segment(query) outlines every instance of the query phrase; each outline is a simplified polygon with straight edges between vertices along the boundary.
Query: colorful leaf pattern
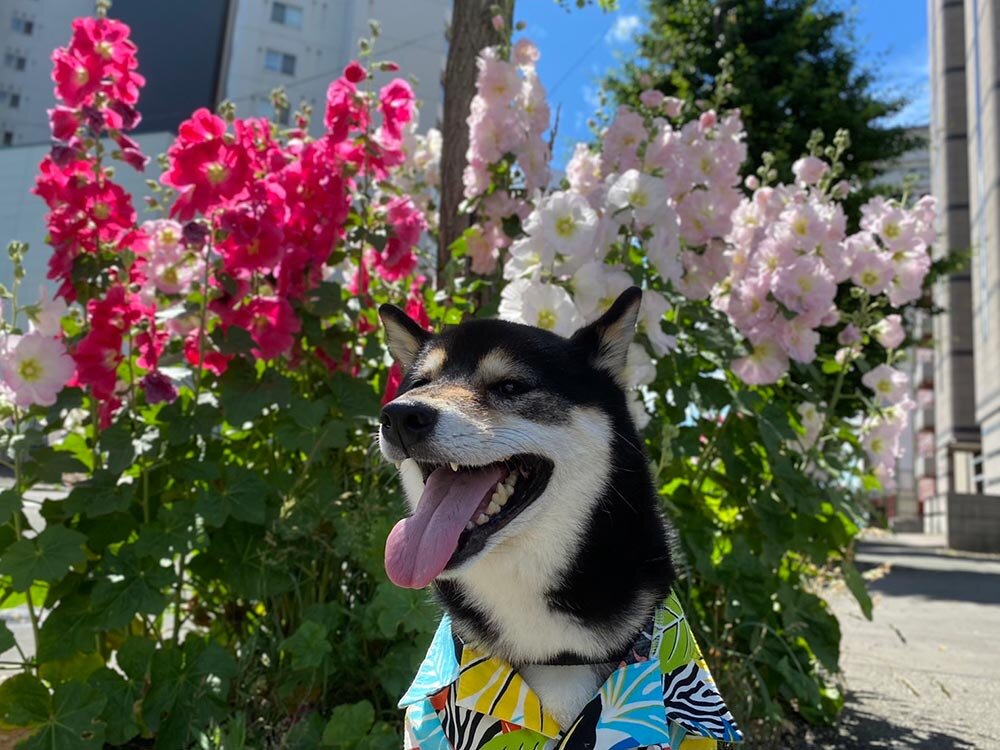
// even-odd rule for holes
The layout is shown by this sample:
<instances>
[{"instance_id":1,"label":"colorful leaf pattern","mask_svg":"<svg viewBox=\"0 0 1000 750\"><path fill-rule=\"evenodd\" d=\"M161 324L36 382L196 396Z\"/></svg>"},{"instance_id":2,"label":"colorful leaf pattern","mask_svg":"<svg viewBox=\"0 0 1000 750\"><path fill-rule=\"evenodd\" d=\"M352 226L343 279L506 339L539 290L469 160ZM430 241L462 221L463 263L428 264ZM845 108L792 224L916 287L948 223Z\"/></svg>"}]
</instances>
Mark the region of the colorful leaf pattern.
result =
<instances>
[{"instance_id":1,"label":"colorful leaf pattern","mask_svg":"<svg viewBox=\"0 0 1000 750\"><path fill-rule=\"evenodd\" d=\"M671 593L639 636L622 665L615 670L569 728L563 729L545 710L538 697L518 673L502 661L476 651L453 635L449 618L443 618L423 664L400 705L406 707L406 750L629 750L656 746L662 750L709 750L719 740L738 743L743 737L715 686L676 595Z\"/></svg>"}]
</instances>

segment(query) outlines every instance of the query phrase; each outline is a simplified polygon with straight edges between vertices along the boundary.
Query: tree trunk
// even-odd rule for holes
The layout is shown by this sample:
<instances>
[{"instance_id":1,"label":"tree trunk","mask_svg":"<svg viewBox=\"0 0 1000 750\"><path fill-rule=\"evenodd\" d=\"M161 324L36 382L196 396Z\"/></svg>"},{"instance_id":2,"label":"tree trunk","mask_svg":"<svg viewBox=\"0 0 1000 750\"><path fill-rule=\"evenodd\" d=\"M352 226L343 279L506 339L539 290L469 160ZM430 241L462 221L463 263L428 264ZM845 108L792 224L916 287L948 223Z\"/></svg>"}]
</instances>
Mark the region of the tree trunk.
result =
<instances>
[{"instance_id":1,"label":"tree trunk","mask_svg":"<svg viewBox=\"0 0 1000 750\"><path fill-rule=\"evenodd\" d=\"M439 214L439 247L437 263L438 283L442 282L442 272L450 257L449 247L469 225L469 217L458 210L463 198L463 175L469 141L467 120L475 90L477 72L476 59L479 52L485 47L498 44L506 39L512 23L514 0L453 0L448 52L444 78L440 201ZM506 30L499 32L493 28L492 19L498 9L505 20Z\"/></svg>"}]
</instances>

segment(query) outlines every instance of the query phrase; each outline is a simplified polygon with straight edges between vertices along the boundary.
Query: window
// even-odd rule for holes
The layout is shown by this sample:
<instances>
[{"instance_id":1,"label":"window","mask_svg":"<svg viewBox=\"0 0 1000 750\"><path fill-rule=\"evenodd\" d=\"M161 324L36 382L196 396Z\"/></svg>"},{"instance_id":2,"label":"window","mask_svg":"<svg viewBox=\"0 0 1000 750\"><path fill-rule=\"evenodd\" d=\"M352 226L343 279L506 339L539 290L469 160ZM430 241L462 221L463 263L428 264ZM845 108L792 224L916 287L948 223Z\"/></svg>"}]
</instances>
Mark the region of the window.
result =
<instances>
[{"instance_id":1,"label":"window","mask_svg":"<svg viewBox=\"0 0 1000 750\"><path fill-rule=\"evenodd\" d=\"M268 49L265 54L265 60L264 65L265 69L291 76L295 74L296 56Z\"/></svg>"},{"instance_id":2,"label":"window","mask_svg":"<svg viewBox=\"0 0 1000 750\"><path fill-rule=\"evenodd\" d=\"M11 19L11 26L12 30L27 36L32 35L34 25L32 21L21 18L15 17Z\"/></svg>"},{"instance_id":3,"label":"window","mask_svg":"<svg viewBox=\"0 0 1000 750\"><path fill-rule=\"evenodd\" d=\"M9 106L12 108L18 108L20 104L20 95L15 93L11 93L9 99Z\"/></svg>"},{"instance_id":4,"label":"window","mask_svg":"<svg viewBox=\"0 0 1000 750\"><path fill-rule=\"evenodd\" d=\"M14 136L13 132L9 131L3 131L2 143L4 146L8 146L13 145Z\"/></svg>"},{"instance_id":5,"label":"window","mask_svg":"<svg viewBox=\"0 0 1000 750\"><path fill-rule=\"evenodd\" d=\"M272 22L298 29L302 29L303 19L303 11L300 7L282 2L275 1L272 6L271 20Z\"/></svg>"},{"instance_id":6,"label":"window","mask_svg":"<svg viewBox=\"0 0 1000 750\"><path fill-rule=\"evenodd\" d=\"M26 58L15 53L7 52L4 57L4 63L6 67L21 71L25 70L26 64Z\"/></svg>"}]
</instances>

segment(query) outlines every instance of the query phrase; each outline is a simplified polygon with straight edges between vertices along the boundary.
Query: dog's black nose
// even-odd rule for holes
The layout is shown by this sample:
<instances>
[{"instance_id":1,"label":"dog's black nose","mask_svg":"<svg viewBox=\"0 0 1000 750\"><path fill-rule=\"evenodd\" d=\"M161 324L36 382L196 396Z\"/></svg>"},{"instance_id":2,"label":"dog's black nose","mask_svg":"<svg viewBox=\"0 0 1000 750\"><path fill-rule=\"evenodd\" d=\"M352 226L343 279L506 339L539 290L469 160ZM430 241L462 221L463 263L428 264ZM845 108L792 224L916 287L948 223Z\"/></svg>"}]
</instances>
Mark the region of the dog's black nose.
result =
<instances>
[{"instance_id":1,"label":"dog's black nose","mask_svg":"<svg viewBox=\"0 0 1000 750\"><path fill-rule=\"evenodd\" d=\"M393 402L388 404L382 409L380 420L384 431L389 434L390 438L394 438L404 447L411 446L428 436L433 429L438 420L439 414L437 410L421 403Z\"/></svg>"}]
</instances>

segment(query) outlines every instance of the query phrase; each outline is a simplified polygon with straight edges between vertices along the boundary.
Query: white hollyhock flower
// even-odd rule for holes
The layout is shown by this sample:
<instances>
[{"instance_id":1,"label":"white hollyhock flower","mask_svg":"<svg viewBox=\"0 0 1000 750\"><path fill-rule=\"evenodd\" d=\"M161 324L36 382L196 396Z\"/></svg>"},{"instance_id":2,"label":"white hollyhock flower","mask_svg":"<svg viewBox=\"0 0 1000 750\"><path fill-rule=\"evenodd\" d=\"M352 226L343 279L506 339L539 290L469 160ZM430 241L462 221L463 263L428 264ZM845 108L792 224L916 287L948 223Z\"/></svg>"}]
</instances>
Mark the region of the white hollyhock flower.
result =
<instances>
[{"instance_id":1,"label":"white hollyhock flower","mask_svg":"<svg viewBox=\"0 0 1000 750\"><path fill-rule=\"evenodd\" d=\"M532 279L521 278L508 283L502 291L499 312L502 319L534 326L551 331L562 336L569 336L582 325L582 319L572 299L566 290L561 287Z\"/></svg>"},{"instance_id":2,"label":"white hollyhock flower","mask_svg":"<svg viewBox=\"0 0 1000 750\"><path fill-rule=\"evenodd\" d=\"M665 181L658 177L641 173L635 169L630 169L618 177L609 189L607 199L608 206L617 211L626 208L630 208L637 224L644 226L648 226L658 221L667 206L667 189Z\"/></svg>"},{"instance_id":3,"label":"white hollyhock flower","mask_svg":"<svg viewBox=\"0 0 1000 750\"><path fill-rule=\"evenodd\" d=\"M628 394L628 407L633 420L638 430L642 430L649 424L651 417L645 406L644 400L640 391L634 391Z\"/></svg>"},{"instance_id":4,"label":"white hollyhock flower","mask_svg":"<svg viewBox=\"0 0 1000 750\"><path fill-rule=\"evenodd\" d=\"M676 337L666 334L662 329L662 321L665 314L671 307L668 301L659 293L651 290L644 290L639 312L638 330L647 336L657 356L663 356L668 352L676 348Z\"/></svg>"},{"instance_id":5,"label":"white hollyhock flower","mask_svg":"<svg viewBox=\"0 0 1000 750\"><path fill-rule=\"evenodd\" d=\"M34 404L49 406L55 403L57 395L74 373L74 365L61 341L36 332L19 337L11 336L7 339L2 364L2 377L13 394L13 402L19 406L29 406Z\"/></svg>"},{"instance_id":6,"label":"white hollyhock flower","mask_svg":"<svg viewBox=\"0 0 1000 750\"><path fill-rule=\"evenodd\" d=\"M555 192L542 201L527 219L524 228L527 234L539 241L563 261L564 272L571 273L594 254L594 241L598 217L585 198L577 194L566 192Z\"/></svg>"},{"instance_id":7,"label":"white hollyhock flower","mask_svg":"<svg viewBox=\"0 0 1000 750\"><path fill-rule=\"evenodd\" d=\"M585 321L590 322L606 311L618 296L626 289L634 285L632 278L625 272L592 259L579 268L573 276L572 283L574 299L579 310Z\"/></svg>"},{"instance_id":8,"label":"white hollyhock flower","mask_svg":"<svg viewBox=\"0 0 1000 750\"><path fill-rule=\"evenodd\" d=\"M555 255L552 249L533 237L523 237L514 242L510 248L507 261L504 266L503 275L505 279L511 280L527 276L535 275L541 270L551 268Z\"/></svg>"},{"instance_id":9,"label":"white hollyhock flower","mask_svg":"<svg viewBox=\"0 0 1000 750\"><path fill-rule=\"evenodd\" d=\"M646 244L646 249L650 262L662 279L673 282L675 287L679 285L683 276L684 270L680 257L680 247L679 238L680 228L678 215L672 206L667 205L662 218L653 227L652 235Z\"/></svg>"},{"instance_id":10,"label":"white hollyhock flower","mask_svg":"<svg viewBox=\"0 0 1000 750\"><path fill-rule=\"evenodd\" d=\"M625 372L625 382L630 387L636 387L649 384L655 380L656 374L656 368L654 360L643 346L637 343L631 343L628 351Z\"/></svg>"}]
</instances>

